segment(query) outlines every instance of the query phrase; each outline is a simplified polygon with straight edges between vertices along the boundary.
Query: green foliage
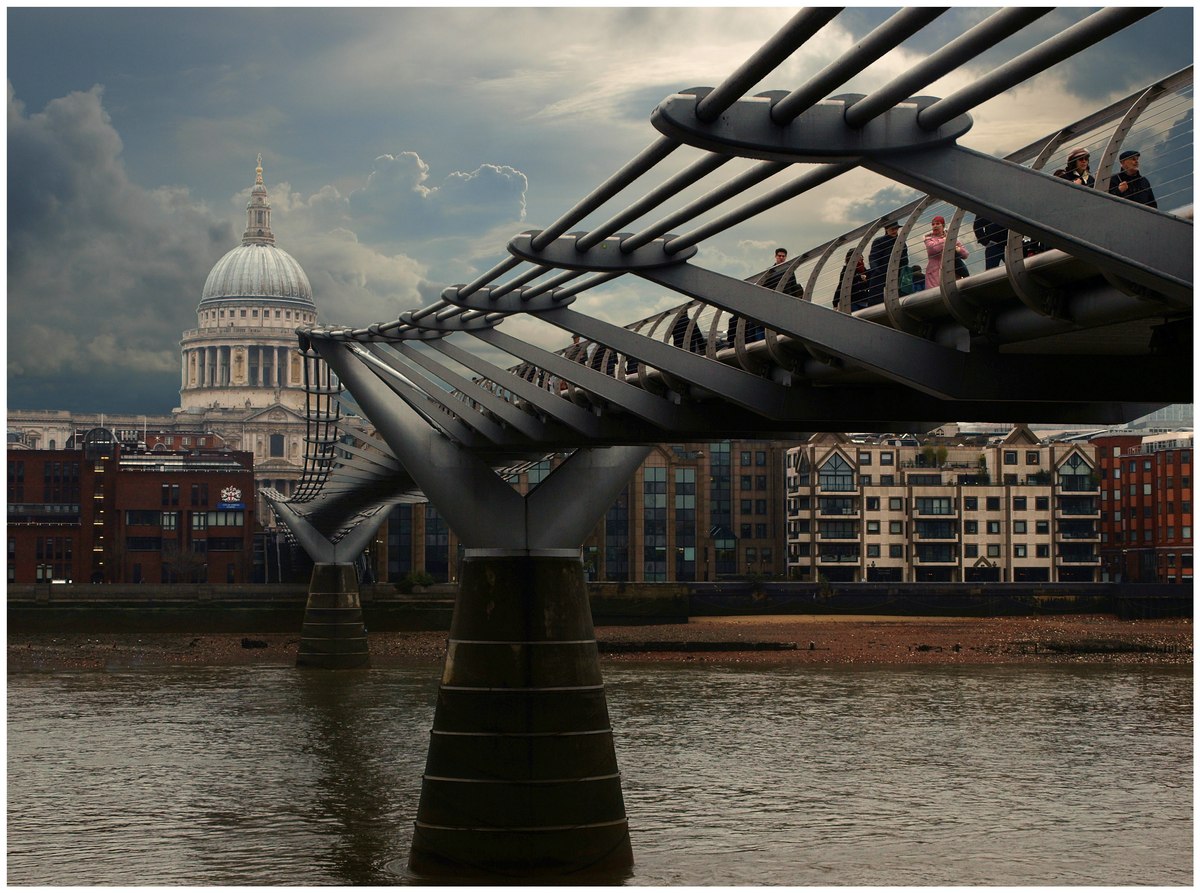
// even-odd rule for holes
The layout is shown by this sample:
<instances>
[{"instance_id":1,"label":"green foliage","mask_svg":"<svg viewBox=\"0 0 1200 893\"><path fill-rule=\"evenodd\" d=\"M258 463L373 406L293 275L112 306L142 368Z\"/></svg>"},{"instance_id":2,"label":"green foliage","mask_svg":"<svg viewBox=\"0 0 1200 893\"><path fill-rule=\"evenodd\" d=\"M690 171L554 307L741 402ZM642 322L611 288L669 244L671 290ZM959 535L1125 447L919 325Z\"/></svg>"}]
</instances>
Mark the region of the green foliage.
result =
<instances>
[{"instance_id":1,"label":"green foliage","mask_svg":"<svg viewBox=\"0 0 1200 893\"><path fill-rule=\"evenodd\" d=\"M411 594L416 586L425 587L435 584L436 580L433 576L426 572L409 572L394 584L398 592L405 594Z\"/></svg>"}]
</instances>

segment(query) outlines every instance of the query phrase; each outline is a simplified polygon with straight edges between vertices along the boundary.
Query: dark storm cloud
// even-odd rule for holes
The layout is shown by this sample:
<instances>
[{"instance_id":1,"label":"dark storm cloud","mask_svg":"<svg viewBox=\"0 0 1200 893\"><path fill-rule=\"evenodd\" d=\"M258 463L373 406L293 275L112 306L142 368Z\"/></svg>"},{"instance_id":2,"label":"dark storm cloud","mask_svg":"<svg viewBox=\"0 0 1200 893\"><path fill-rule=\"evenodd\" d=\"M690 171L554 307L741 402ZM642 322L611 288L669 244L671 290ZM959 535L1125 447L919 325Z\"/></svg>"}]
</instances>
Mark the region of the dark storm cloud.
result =
<instances>
[{"instance_id":1,"label":"dark storm cloud","mask_svg":"<svg viewBox=\"0 0 1200 893\"><path fill-rule=\"evenodd\" d=\"M181 331L195 325L194 309L208 268L235 240L232 228L189 200L184 190L143 190L130 184L120 159L122 144L102 106L100 88L55 99L41 112L29 115L8 87L9 208L8 231L8 404L14 408L46 407L47 393L68 382L61 392L72 396L61 408L124 404L131 394L155 393L157 410L174 406L179 377L178 341Z\"/></svg>"}]
</instances>

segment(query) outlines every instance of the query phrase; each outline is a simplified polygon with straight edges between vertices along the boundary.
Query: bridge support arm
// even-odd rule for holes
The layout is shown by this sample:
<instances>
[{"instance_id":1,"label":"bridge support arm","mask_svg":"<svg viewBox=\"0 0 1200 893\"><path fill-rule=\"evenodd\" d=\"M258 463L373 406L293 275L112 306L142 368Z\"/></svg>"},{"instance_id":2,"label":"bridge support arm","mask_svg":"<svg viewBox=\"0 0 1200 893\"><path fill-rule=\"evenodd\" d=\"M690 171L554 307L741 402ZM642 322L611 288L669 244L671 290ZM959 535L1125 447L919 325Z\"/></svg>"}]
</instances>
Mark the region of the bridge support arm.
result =
<instances>
[{"instance_id":1,"label":"bridge support arm","mask_svg":"<svg viewBox=\"0 0 1200 893\"><path fill-rule=\"evenodd\" d=\"M981 213L995 222L1087 260L1190 307L1192 298L1193 223L1093 189L1088 189L1005 160L955 145L928 148L918 152L882 154L862 158L862 166L959 206Z\"/></svg>"}]
</instances>

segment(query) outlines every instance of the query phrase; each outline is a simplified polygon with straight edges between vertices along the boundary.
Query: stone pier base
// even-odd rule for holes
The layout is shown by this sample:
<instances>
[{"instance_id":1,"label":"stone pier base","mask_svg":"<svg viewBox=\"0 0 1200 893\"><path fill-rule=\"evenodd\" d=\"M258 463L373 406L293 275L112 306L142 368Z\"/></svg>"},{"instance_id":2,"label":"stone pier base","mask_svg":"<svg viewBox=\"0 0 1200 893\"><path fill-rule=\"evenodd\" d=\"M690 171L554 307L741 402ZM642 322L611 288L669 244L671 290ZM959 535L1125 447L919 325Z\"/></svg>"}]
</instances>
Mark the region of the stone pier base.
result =
<instances>
[{"instance_id":1,"label":"stone pier base","mask_svg":"<svg viewBox=\"0 0 1200 893\"><path fill-rule=\"evenodd\" d=\"M582 566L578 558L514 556L467 557L452 623L443 678L438 695L409 865L415 875L445 878L596 878L601 883L626 876L633 861L620 781Z\"/></svg>"},{"instance_id":2,"label":"stone pier base","mask_svg":"<svg viewBox=\"0 0 1200 893\"><path fill-rule=\"evenodd\" d=\"M351 564L316 564L313 569L296 663L298 667L333 669L363 668L369 666L369 654L355 570Z\"/></svg>"}]
</instances>

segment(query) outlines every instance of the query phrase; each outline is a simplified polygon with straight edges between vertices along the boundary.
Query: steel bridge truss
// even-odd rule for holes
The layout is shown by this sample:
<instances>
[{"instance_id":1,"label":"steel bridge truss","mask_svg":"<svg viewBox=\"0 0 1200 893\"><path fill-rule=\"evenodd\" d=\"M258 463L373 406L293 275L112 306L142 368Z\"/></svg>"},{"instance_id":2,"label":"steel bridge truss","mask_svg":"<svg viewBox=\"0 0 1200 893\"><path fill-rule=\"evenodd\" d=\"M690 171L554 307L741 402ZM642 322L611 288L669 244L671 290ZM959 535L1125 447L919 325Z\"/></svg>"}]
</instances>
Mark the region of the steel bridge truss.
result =
<instances>
[{"instance_id":1,"label":"steel bridge truss","mask_svg":"<svg viewBox=\"0 0 1200 893\"><path fill-rule=\"evenodd\" d=\"M958 145L972 127L971 109L1154 12L1147 8L1104 8L943 99L919 95L921 89L1045 15L1049 8L1003 8L870 95L831 93L946 11L944 7L903 9L807 82L789 92L746 93L836 17L838 8L802 10L720 86L683 91L660 102L650 121L663 134L551 225L512 238L506 259L472 282L447 287L438 301L365 328L317 327L298 331L303 352L377 379L389 394L368 417L402 404L439 435L497 468L584 446L653 443L711 437L803 435L814 430L918 430L953 420L1117 423L1191 397L1192 224L1189 213L1172 214L1107 194L1119 152L1141 121L1165 114L1190 122L1168 156L1190 156L1191 69L1184 70L1001 159ZM923 197L743 282L698 264L701 242L861 166L924 193ZM935 210L947 218L947 244L955 243L968 212L1008 228L1004 265L959 280L946 250L939 287L901 294L902 250ZM629 274L680 294L687 302L624 327L572 307L580 293ZM885 219L902 221L876 305L852 308L851 276ZM700 157L585 231L570 231L689 145ZM1080 188L1045 172L1072 142L1086 142L1100 158L1095 189ZM737 158L758 161L681 208L633 231L626 228ZM580 343L552 352L503 330L501 323L518 313L578 336ZM799 164L803 173L738 206L718 209ZM1029 258L1023 248L1032 239L1047 249ZM833 262L848 253L840 275Z\"/></svg>"}]
</instances>

